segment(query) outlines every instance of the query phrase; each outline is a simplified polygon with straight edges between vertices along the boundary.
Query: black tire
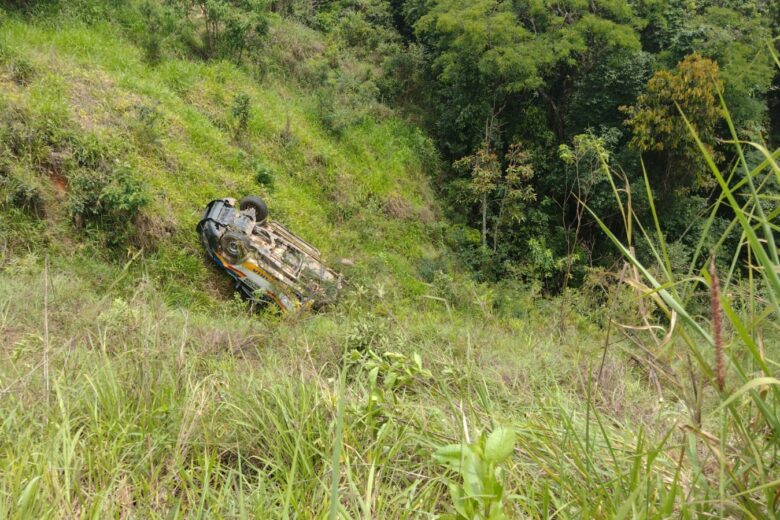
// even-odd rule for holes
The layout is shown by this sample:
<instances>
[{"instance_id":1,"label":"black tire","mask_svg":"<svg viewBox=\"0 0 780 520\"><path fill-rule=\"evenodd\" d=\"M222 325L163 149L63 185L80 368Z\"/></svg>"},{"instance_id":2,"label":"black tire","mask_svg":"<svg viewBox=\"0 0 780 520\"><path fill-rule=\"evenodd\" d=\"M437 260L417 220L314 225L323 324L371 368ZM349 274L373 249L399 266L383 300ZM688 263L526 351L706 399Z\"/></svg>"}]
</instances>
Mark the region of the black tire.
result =
<instances>
[{"instance_id":1,"label":"black tire","mask_svg":"<svg viewBox=\"0 0 780 520\"><path fill-rule=\"evenodd\" d=\"M254 209L255 213L255 219L258 224L265 221L268 215L268 211L266 203L259 197L250 195L241 199L239 203L239 209L242 211L249 209Z\"/></svg>"},{"instance_id":2,"label":"black tire","mask_svg":"<svg viewBox=\"0 0 780 520\"><path fill-rule=\"evenodd\" d=\"M226 231L220 239L219 244L220 251L223 257L231 264L241 264L247 259L250 245L248 237L240 233L232 231Z\"/></svg>"}]
</instances>

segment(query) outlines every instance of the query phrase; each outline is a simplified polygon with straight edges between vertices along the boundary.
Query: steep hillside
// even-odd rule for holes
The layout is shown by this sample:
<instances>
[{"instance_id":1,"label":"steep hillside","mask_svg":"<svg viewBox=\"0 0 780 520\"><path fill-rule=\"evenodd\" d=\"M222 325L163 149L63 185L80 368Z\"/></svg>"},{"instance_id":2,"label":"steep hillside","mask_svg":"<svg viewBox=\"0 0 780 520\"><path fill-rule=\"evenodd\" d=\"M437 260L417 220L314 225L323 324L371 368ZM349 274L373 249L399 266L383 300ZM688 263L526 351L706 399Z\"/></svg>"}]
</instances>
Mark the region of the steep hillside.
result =
<instances>
[{"instance_id":1,"label":"steep hillside","mask_svg":"<svg viewBox=\"0 0 780 520\"><path fill-rule=\"evenodd\" d=\"M206 63L172 60L153 67L145 64L138 49L115 37L113 26L64 26L54 30L9 20L4 26L0 46L3 61L1 114L5 149L5 212L11 225L1 231L13 248L32 242L49 250L51 256L100 258L118 260L143 248L148 274L163 286L177 305L209 305L220 277L206 267L192 232L206 202L217 197L259 193L267 199L273 216L318 245L330 261L344 256L355 260L357 274L370 273L373 280L398 286L403 292L420 294L419 271L422 260L438 257L435 235L436 210L429 185L435 154L430 143L418 130L392 117L368 118L334 137L319 122L317 100L294 87L270 81L260 84L228 62ZM113 246L110 256L101 249L105 245ZM127 227L115 221L133 218Z\"/></svg>"},{"instance_id":2,"label":"steep hillside","mask_svg":"<svg viewBox=\"0 0 780 520\"><path fill-rule=\"evenodd\" d=\"M761 209L778 197L756 193L738 203L727 185L719 201L736 217L721 230L716 207L701 221L722 246L736 231L750 244L750 253L722 248L731 266L720 297L716 262L706 263L699 242L690 269L667 247L654 206L640 246L658 260L645 267L594 211L593 230L628 258L611 270L580 265L578 287L567 287L574 257L561 257L544 245L551 233L533 235L529 241L509 234L526 222L538 231L555 208L522 184L534 176L518 144L505 165L487 148L467 158L476 174L508 174L499 188L486 181L481 230L469 226L480 200L456 182L445 184L437 148L410 119L426 109L416 100L403 115L381 102L376 72L392 54L393 74L409 72L399 54L370 52L395 44L415 10L404 2L406 21L392 20L396 2L13 2L0 11L0 518L764 518L777 511L777 328L770 315L780 315L773 226ZM322 250L350 281L339 302L321 312L291 316L254 310L234 294L230 279L206 258L193 227L211 198L260 193L273 216ZM574 169L589 161L606 195L597 199L613 220L642 223L628 196L632 185L607 162L606 140L577 137L571 147L549 148ZM250 59L215 42L206 16L224 16L225 28L255 27L259 42ZM735 187L772 188L779 171L768 152ZM441 25L429 17L420 27L457 28L468 2L435 3ZM510 2L495 13L488 1L467 13L513 28ZM502 193L488 248L487 194ZM757 252L744 280L734 275L741 255ZM497 237L511 237L516 251L497 264L503 254ZM560 297L540 293L562 280ZM504 198L521 202L505 214Z\"/></svg>"},{"instance_id":3,"label":"steep hillside","mask_svg":"<svg viewBox=\"0 0 780 520\"><path fill-rule=\"evenodd\" d=\"M442 468L430 455L466 421L475 429L492 428L485 413L515 416L534 390L561 383L566 390L546 391L532 422L553 420L561 411L544 411L548 399L564 408L579 386L577 365L564 359L587 352L548 342L556 329L531 325L533 293L476 284L453 267L442 241L454 229L441 218L430 188L438 167L434 147L419 130L382 109L335 131L323 122L321 101L292 82L255 78L230 63L169 59L153 65L111 25L30 21L8 15L0 33L0 124L2 139L0 318L3 345L0 384L4 389L0 513L17 517L197 514L262 516L268 510L314 517L329 509L329 497L338 495L343 510L396 518L417 510L445 510L448 499ZM215 197L259 193L268 200L272 215L320 247L329 261L348 256L356 266L344 269L352 285L340 304L328 312L299 319L252 314L233 296L229 279L209 264L193 230L205 203ZM333 496L329 488L335 438L342 448L339 491ZM287 20L273 27L281 42L289 31L304 32L315 49L317 34ZM521 486L529 475L517 474L511 486ZM348 377L347 388L338 389L338 373Z\"/></svg>"}]
</instances>

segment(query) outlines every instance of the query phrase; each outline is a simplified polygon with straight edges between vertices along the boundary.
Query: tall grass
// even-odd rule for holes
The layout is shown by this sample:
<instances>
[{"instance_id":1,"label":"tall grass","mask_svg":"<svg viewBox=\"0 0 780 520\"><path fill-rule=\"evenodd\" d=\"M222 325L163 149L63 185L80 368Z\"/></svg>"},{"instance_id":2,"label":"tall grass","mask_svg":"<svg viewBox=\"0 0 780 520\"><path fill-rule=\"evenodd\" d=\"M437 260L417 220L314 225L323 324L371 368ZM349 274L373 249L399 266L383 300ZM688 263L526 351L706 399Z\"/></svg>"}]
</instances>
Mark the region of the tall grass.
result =
<instances>
[{"instance_id":1,"label":"tall grass","mask_svg":"<svg viewBox=\"0 0 780 520\"><path fill-rule=\"evenodd\" d=\"M137 279L132 289L101 296L57 258L50 269L48 306L44 305L44 267L35 258L5 262L0 281L0 516L13 518L198 517L251 518L430 518L453 509L449 488L463 478L432 456L441 446L472 441L504 424L518 437L512 456L499 464L504 510L509 517L588 516L611 514L647 478L644 467L658 471L650 479L673 479L676 466L650 449L649 435L636 436L637 423L626 414L607 412L608 406L583 407L575 364L560 362L561 344L548 340L546 328L529 328L521 338L501 320L473 318L476 307L418 308L414 316L367 318L367 314L389 306L372 307L373 296L345 302L343 309L298 322L249 321L236 306L219 315L168 309L149 280ZM43 368L43 318L47 306L49 321L49 393ZM623 381L614 381L613 388L632 402L631 413L641 410L641 394L626 391ZM537 365L519 364L515 357L528 355ZM578 350L588 337L579 336Z\"/></svg>"},{"instance_id":2,"label":"tall grass","mask_svg":"<svg viewBox=\"0 0 780 520\"><path fill-rule=\"evenodd\" d=\"M610 178L627 226L633 224L654 255L653 265L643 264L635 254L630 232L625 243L595 215L596 220L634 269L633 287L663 315L664 341L658 342L654 332L645 336L652 357L668 360L668 367L676 384L676 392L688 403L688 418L679 425L685 433L680 437L680 457L674 482L663 486L680 498L675 510L680 514L756 518L776 517L780 511L780 380L778 374L777 328L780 317L780 264L775 240L778 196L771 188L780 177L780 150L770 152L763 143L742 141L735 129L725 104L721 99L724 118L728 126L736 164L731 172L722 171L686 117L685 121L721 190L713 205L688 273L673 271L662 226L652 205L653 193L645 175L645 181L652 212L654 231L646 229L633 212L630 202L621 203L630 187L620 190ZM716 242L722 246L734 228L742 234L736 251L703 251L716 214L726 209L734 215L731 223ZM714 255L731 256L725 272L718 274ZM746 159L746 148L760 152L755 165ZM701 299L710 298L709 315L701 313Z\"/></svg>"}]
</instances>

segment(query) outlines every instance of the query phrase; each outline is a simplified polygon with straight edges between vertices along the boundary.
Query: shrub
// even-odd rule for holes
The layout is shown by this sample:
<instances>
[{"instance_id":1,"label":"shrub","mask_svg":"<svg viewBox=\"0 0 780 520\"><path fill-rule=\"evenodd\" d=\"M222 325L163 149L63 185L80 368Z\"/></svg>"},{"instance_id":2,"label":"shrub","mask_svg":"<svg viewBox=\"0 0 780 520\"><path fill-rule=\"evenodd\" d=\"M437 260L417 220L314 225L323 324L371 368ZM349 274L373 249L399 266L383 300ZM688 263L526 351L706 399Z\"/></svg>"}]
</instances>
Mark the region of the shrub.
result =
<instances>
[{"instance_id":1,"label":"shrub","mask_svg":"<svg viewBox=\"0 0 780 520\"><path fill-rule=\"evenodd\" d=\"M140 13L143 18L146 27L143 35L141 39L141 45L144 51L145 60L152 65L159 63L162 58L162 41L161 32L162 28L161 17L159 9L156 5L146 1L140 7Z\"/></svg>"},{"instance_id":2,"label":"shrub","mask_svg":"<svg viewBox=\"0 0 780 520\"><path fill-rule=\"evenodd\" d=\"M52 145L56 143L59 138L57 132L62 131L51 124L43 124L39 121L25 108L15 105L9 105L0 112L0 145L4 151L17 158L26 160L35 165L42 163L50 154Z\"/></svg>"},{"instance_id":3,"label":"shrub","mask_svg":"<svg viewBox=\"0 0 780 520\"><path fill-rule=\"evenodd\" d=\"M14 205L36 215L42 214L44 206L42 192L38 186L17 179L10 193L10 202Z\"/></svg>"},{"instance_id":4,"label":"shrub","mask_svg":"<svg viewBox=\"0 0 780 520\"><path fill-rule=\"evenodd\" d=\"M271 167L259 160L255 160L252 165L252 169L255 175L255 181L259 184L267 188L272 189L274 185L274 173Z\"/></svg>"},{"instance_id":5,"label":"shrub","mask_svg":"<svg viewBox=\"0 0 780 520\"><path fill-rule=\"evenodd\" d=\"M70 136L67 140L67 145L71 151L76 165L86 169L98 169L105 168L109 162L112 156L112 151L107 140L95 134L89 133L87 134L79 134Z\"/></svg>"},{"instance_id":6,"label":"shrub","mask_svg":"<svg viewBox=\"0 0 780 520\"><path fill-rule=\"evenodd\" d=\"M178 8L185 13L190 23L202 31L200 47L205 58L226 58L241 61L246 50L257 48L268 32L268 23L265 2L257 0L175 0L172 3L174 8Z\"/></svg>"},{"instance_id":7,"label":"shrub","mask_svg":"<svg viewBox=\"0 0 780 520\"><path fill-rule=\"evenodd\" d=\"M131 223L142 208L148 204L149 196L144 185L134 178L132 169L124 163L109 171L101 169L93 170L80 169L70 177L70 197L68 203L68 210L75 224L80 227L92 225L111 234L106 239L111 246L124 242L131 234Z\"/></svg>"},{"instance_id":8,"label":"shrub","mask_svg":"<svg viewBox=\"0 0 780 520\"><path fill-rule=\"evenodd\" d=\"M145 104L140 104L136 106L136 120L133 125L134 133L141 144L150 145L157 144L159 136L159 124L162 117L162 113L158 109L156 104L149 105Z\"/></svg>"},{"instance_id":9,"label":"shrub","mask_svg":"<svg viewBox=\"0 0 780 520\"><path fill-rule=\"evenodd\" d=\"M232 104L230 113L231 117L234 136L237 138L244 134L247 130L251 113L251 101L249 95L245 93L239 93L234 98Z\"/></svg>"},{"instance_id":10,"label":"shrub","mask_svg":"<svg viewBox=\"0 0 780 520\"><path fill-rule=\"evenodd\" d=\"M2 203L18 208L39 217L43 212L44 208L44 203L43 194L39 186L29 180L20 178L14 174L11 161L6 158L0 157L0 193L2 197Z\"/></svg>"}]
</instances>

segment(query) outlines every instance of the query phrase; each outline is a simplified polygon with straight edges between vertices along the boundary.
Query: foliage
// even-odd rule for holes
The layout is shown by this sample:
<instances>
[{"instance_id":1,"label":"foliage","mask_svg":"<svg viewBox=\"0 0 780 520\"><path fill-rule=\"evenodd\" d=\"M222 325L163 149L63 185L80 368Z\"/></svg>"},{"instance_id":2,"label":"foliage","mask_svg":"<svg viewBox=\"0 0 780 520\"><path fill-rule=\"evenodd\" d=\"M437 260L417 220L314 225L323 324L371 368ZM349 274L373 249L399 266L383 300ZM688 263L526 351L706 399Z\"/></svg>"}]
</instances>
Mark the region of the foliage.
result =
<instances>
[{"instance_id":1,"label":"foliage","mask_svg":"<svg viewBox=\"0 0 780 520\"><path fill-rule=\"evenodd\" d=\"M471 176L470 184L466 187L479 202L482 221L482 229L481 233L483 248L487 246L487 232L488 198L497 188L501 177L500 163L495 153L490 150L488 141L485 141L480 149L473 155L462 158L454 164L454 168L467 170Z\"/></svg>"},{"instance_id":2,"label":"foliage","mask_svg":"<svg viewBox=\"0 0 780 520\"><path fill-rule=\"evenodd\" d=\"M575 136L590 134L604 139L612 164L623 169L630 184L642 183L640 157L643 153L667 235L673 240L690 240L697 229L678 225L691 212L680 202L689 196L706 205L716 189L681 124L675 103L691 114L721 167L734 162L733 151L716 143L726 130L712 102L718 90L729 104L738 134L758 140L775 138L777 124L768 106L775 101L773 61L765 43L773 36L777 11L764 0L686 2L682 0L639 2L607 0L585 2L466 0L349 0L305 1L218 0L132 1L117 7L110 1L80 2L52 1L8 8L26 15L55 16L95 25L102 20L121 28L142 50L146 63L170 68L169 58L232 60L253 78L292 84L314 93L308 107L326 131L340 140L396 109L431 134L444 161L437 187L451 217L479 231L485 251L462 251L478 277L495 280L520 272L531 273L527 244L544 236L543 252L568 267L544 278L544 290L552 293L582 280L586 264L609 265L615 260L613 252L575 197L572 168L557 152L561 146L575 147ZM500 181L477 188L467 162L484 150L487 139L503 175L511 143L522 142L534 175L523 184L536 195L524 204L506 204L508 191ZM590 185L589 203L608 214L611 195L606 182ZM184 95L193 84L193 77L169 73L166 80ZM637 211L645 217L648 206L644 190L634 190ZM287 123L279 135L292 147L298 142ZM352 203L337 210L347 216L359 205ZM25 58L8 48L6 61ZM484 121L490 121L490 136L485 137ZM229 126L242 120L231 116Z\"/></svg>"},{"instance_id":3,"label":"foliage","mask_svg":"<svg viewBox=\"0 0 780 520\"><path fill-rule=\"evenodd\" d=\"M626 122L633 132L632 145L641 151L664 151L667 158L667 164L660 183L668 192L674 188L709 187L714 183L706 173L706 165L702 159L695 142L691 137L685 122L685 117L693 124L703 141L712 148L715 138L715 129L720 117L718 98L723 89L717 63L693 53L679 63L674 72L658 71L647 84L647 93L638 97L636 106L625 108L628 118ZM686 165L692 175L683 177L680 165Z\"/></svg>"},{"instance_id":4,"label":"foliage","mask_svg":"<svg viewBox=\"0 0 780 520\"><path fill-rule=\"evenodd\" d=\"M414 31L407 48L414 53L405 58L391 56L387 63L408 68L411 59L416 70L406 73L406 82L391 76L386 84L395 92L405 92L399 104L407 108L413 99L446 158L455 166L475 156L484 148L484 121L493 119L490 141L496 156L503 157L512 141L521 140L530 154L535 172L531 185L540 203L523 223L512 226L513 243L504 244L499 264L510 265L527 262L525 243L543 234L554 258L572 258L574 242L587 248L589 260L609 265L613 255L590 219L582 220L582 208L571 190L570 168L555 151L562 145L569 146L577 135L607 136L612 161L621 165L632 183L641 182L639 153L649 153L648 169L658 197L658 209L671 221L678 220L675 198L683 193L707 197L713 186L679 116L675 103L691 113L706 142L715 147L715 137L724 131L715 102L719 91L735 110L737 131L754 136L768 130L764 94L771 91L771 60L765 44L773 29L762 2L649 2L581 2L562 7L555 2L468 2L451 0L436 2L402 2L395 13L404 20L399 29ZM456 214L462 211L465 169L454 167L446 171L445 195ZM609 204L610 192L606 182L592 184L591 203ZM483 209L466 214L466 221L485 236ZM556 276L545 282L548 290L567 286ZM734 157L726 148L716 159L726 165ZM490 268L492 274L483 270L480 275L505 277L506 270ZM625 125L620 106L632 107ZM640 201L639 212L647 205Z\"/></svg>"},{"instance_id":5,"label":"foliage","mask_svg":"<svg viewBox=\"0 0 780 520\"><path fill-rule=\"evenodd\" d=\"M266 187L268 189L273 189L274 183L274 173L272 169L261 161L255 160L252 165L252 169L255 175L255 181L259 184Z\"/></svg>"},{"instance_id":6,"label":"foliage","mask_svg":"<svg viewBox=\"0 0 780 520\"><path fill-rule=\"evenodd\" d=\"M18 174L13 166L13 162L4 157L0 157L0 198L0 204L18 208L31 213L37 216L42 216L44 212L45 202L41 187L31 179L26 179Z\"/></svg>"},{"instance_id":7,"label":"foliage","mask_svg":"<svg viewBox=\"0 0 780 520\"><path fill-rule=\"evenodd\" d=\"M149 196L144 186L135 178L129 164L121 164L111 169L79 170L70 175L70 195L68 203L68 210L76 226L96 225L101 229L106 231L109 244L121 243L133 229L133 219L149 201Z\"/></svg>"},{"instance_id":8,"label":"foliage","mask_svg":"<svg viewBox=\"0 0 780 520\"><path fill-rule=\"evenodd\" d=\"M163 116L156 104L140 104L136 107L137 113L135 124L135 132L138 139L142 144L151 145L158 144L161 131L161 123Z\"/></svg>"},{"instance_id":9,"label":"foliage","mask_svg":"<svg viewBox=\"0 0 780 520\"><path fill-rule=\"evenodd\" d=\"M506 165L503 169L495 153L490 150L489 141L486 140L481 148L473 155L462 158L454 164L454 168L467 171L471 178L465 188L480 204L482 219L482 242L483 248L487 247L488 222L489 212L493 206L497 206L493 219L493 251L497 251L500 228L508 221L521 221L523 217L523 207L536 198L533 189L529 184L534 174L533 168L530 164L530 155L524 150L520 142L511 143L505 158Z\"/></svg>"},{"instance_id":10,"label":"foliage","mask_svg":"<svg viewBox=\"0 0 780 520\"><path fill-rule=\"evenodd\" d=\"M177 0L188 15L190 22L196 27L200 26L198 20L202 20L202 41L204 54L208 57L230 58L240 62L248 49L256 49L268 32L268 21L265 13L266 5L265 0Z\"/></svg>"},{"instance_id":11,"label":"foliage","mask_svg":"<svg viewBox=\"0 0 780 520\"><path fill-rule=\"evenodd\" d=\"M765 160L754 166L749 165L725 104L720 97L720 108L725 117L744 178L737 180L720 169L710 149L691 120L682 114L683 122L721 192L703 220L703 230L694 251L691 264L680 270L671 261L672 249L664 238L659 215L652 210L652 228L640 228L643 240L656 243L652 248L653 267L642 261L635 255L631 232L623 242L596 216L602 229L628 262L623 270L634 269L628 282L642 299L639 311L643 323L658 327L659 333L635 334L632 339L663 365L669 380L687 409L689 457L699 462L693 464L694 480L699 481L696 493L719 497L710 507L720 515L732 510L757 517L773 517L778 513L777 481L762 469L765 462L776 458L780 382L774 362L769 362L761 339L780 314L780 284L777 248L773 226L776 210L766 213L762 203L769 180L780 176L776 159L780 150L771 152L760 143L743 143L760 151ZM703 247L711 232L717 236L715 250L723 248L734 226L740 230L742 239L736 247L722 251L708 251ZM755 258L743 287L732 268L739 260L742 247L749 249L748 258ZM704 450L711 452L712 464L720 468L713 480L706 478L707 470L696 454ZM726 229L718 229L716 217L722 205L734 212ZM631 205L619 205L626 225L636 218ZM727 256L725 265L719 267L715 257L716 252ZM648 304L658 311L656 318L649 317ZM709 312L701 313L703 299L709 304ZM765 295L760 304L755 301L757 294ZM678 347L664 353L667 345ZM646 189L653 194L646 177ZM705 387L712 394L704 398ZM726 332L726 322L733 334ZM743 185L746 196L740 196Z\"/></svg>"},{"instance_id":12,"label":"foliage","mask_svg":"<svg viewBox=\"0 0 780 520\"><path fill-rule=\"evenodd\" d=\"M748 75L748 55L765 65L748 32L762 35L772 27L749 2L728 2L744 19L741 25L696 1L689 17L672 2L273 1L266 35L239 52L220 43L208 52L206 26L197 3L149 2L155 14L144 15L134 2L74 0L9 8L0 33L0 195L0 416L0 517L320 517L403 518L414 514L525 518L776 517L777 385L776 275L777 155L759 140L744 145L747 131L772 133L762 101L766 71ZM260 191L276 218L319 247L328 262L349 256L355 265L342 267L350 283L339 305L304 317L252 315L232 295L232 282L212 271L193 232L205 200ZM725 98L737 98L749 116L718 121L712 133L734 142L698 147L719 186L669 194L655 187L652 154L646 154L647 177L620 121L619 105L634 106L651 75L706 47L720 68ZM252 99L241 140L230 124L237 92ZM478 187L487 194L485 233L472 182L475 165L483 169ZM13 59L27 60L33 72L25 83L12 78ZM140 235L109 251L106 242L130 230ZM457 211L442 211L436 194L450 194ZM398 62L415 74L382 76ZM229 2L227 16L249 16L238 3ZM400 110L434 136L439 150L416 124L398 117ZM70 211L81 212L82 232L74 232ZM158 27L159 42L144 41L148 27ZM403 219L388 210L392 201L406 210ZM229 37L222 19L214 43ZM614 263L617 250L631 265ZM704 15L709 27L695 32Z\"/></svg>"},{"instance_id":13,"label":"foliage","mask_svg":"<svg viewBox=\"0 0 780 520\"><path fill-rule=\"evenodd\" d=\"M434 459L460 475L463 484L452 482L449 485L453 506L457 513L456 518L469 519L502 520L508 518L504 505L503 466L511 456L515 446L515 434L510 428L499 426L488 435L480 434L477 441L443 446L434 453Z\"/></svg>"},{"instance_id":14,"label":"foliage","mask_svg":"<svg viewBox=\"0 0 780 520\"><path fill-rule=\"evenodd\" d=\"M247 130L251 113L251 98L245 93L238 93L233 99L233 100L230 112L234 136L238 137L244 134Z\"/></svg>"}]
</instances>

